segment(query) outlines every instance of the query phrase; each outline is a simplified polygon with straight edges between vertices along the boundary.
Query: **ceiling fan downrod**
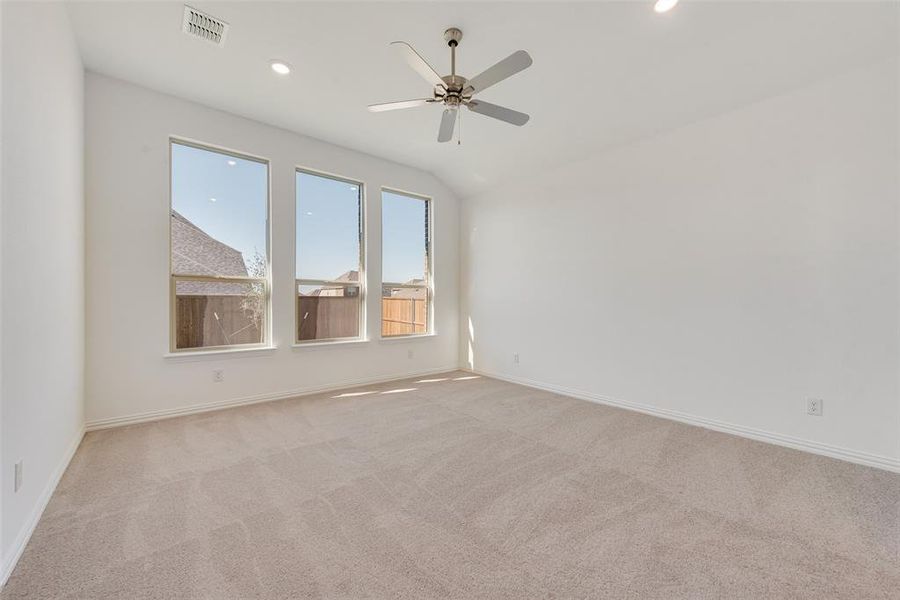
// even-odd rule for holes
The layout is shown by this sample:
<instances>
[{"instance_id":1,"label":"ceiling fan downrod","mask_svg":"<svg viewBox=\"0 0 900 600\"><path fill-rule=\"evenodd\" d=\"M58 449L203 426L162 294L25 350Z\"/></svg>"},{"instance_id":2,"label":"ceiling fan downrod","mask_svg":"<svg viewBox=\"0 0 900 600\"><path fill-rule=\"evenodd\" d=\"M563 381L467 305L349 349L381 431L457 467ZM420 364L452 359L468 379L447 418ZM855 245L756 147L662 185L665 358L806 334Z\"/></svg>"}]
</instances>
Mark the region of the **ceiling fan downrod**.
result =
<instances>
[{"instance_id":1,"label":"ceiling fan downrod","mask_svg":"<svg viewBox=\"0 0 900 600\"><path fill-rule=\"evenodd\" d=\"M451 71L450 75L443 77L444 85L442 90L436 89L435 92L436 99L441 100L450 109L455 110L459 108L461 104L465 104L471 97L471 93L467 95L465 91L467 80L463 77L456 75L456 50L463 35L462 31L457 28L453 27L448 29L444 33L444 38L451 50Z\"/></svg>"},{"instance_id":2,"label":"ceiling fan downrod","mask_svg":"<svg viewBox=\"0 0 900 600\"><path fill-rule=\"evenodd\" d=\"M444 38L451 50L451 76L456 76L456 49L463 36L462 31L457 28L453 27L447 29L444 33Z\"/></svg>"}]
</instances>

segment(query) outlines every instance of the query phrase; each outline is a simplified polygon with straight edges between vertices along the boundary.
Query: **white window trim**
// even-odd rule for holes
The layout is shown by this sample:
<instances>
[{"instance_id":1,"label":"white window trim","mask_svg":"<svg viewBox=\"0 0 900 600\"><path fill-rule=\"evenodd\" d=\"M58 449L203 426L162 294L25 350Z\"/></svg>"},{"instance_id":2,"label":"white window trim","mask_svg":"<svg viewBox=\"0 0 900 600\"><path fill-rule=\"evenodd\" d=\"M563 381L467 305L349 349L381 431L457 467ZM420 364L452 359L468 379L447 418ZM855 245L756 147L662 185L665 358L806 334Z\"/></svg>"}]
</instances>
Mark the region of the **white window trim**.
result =
<instances>
[{"instance_id":1,"label":"white window trim","mask_svg":"<svg viewBox=\"0 0 900 600\"><path fill-rule=\"evenodd\" d=\"M171 134L168 139L168 192L166 220L168 251L169 309L169 350L163 356L167 358L186 356L219 355L243 351L269 351L277 348L273 344L272 301L271 228L272 196L272 176L271 161L263 157ZM266 165L266 278L218 277L209 277L173 274L171 221L172 201L172 173L173 163L172 149L175 144L213 152ZM194 280L210 280L226 282L263 282L265 286L265 323L263 329L263 342L254 344L240 344L176 349L176 301L175 284L177 279Z\"/></svg>"},{"instance_id":2,"label":"white window trim","mask_svg":"<svg viewBox=\"0 0 900 600\"><path fill-rule=\"evenodd\" d=\"M415 288L426 287L426 331L422 333L401 334L384 336L383 332L382 315L379 320L379 341L406 340L420 338L430 338L436 335L434 325L434 224L434 202L431 196L388 186L381 186L382 200L385 192L406 196L426 202L427 220L426 245L426 269L424 285L417 285L382 281L379 293L381 312L383 316L383 290L384 286L393 287ZM383 251L384 243L383 224L382 220L382 273L383 271Z\"/></svg>"},{"instance_id":3,"label":"white window trim","mask_svg":"<svg viewBox=\"0 0 900 600\"><path fill-rule=\"evenodd\" d=\"M389 336L379 338L379 343L388 343L388 344L404 342L410 342L420 340L425 340L437 337L437 333L431 331L430 333L408 334Z\"/></svg>"},{"instance_id":4,"label":"white window trim","mask_svg":"<svg viewBox=\"0 0 900 600\"><path fill-rule=\"evenodd\" d=\"M293 226L293 248L292 257L294 280L292 311L293 319L292 348L343 345L368 342L367 329L367 287L366 266L368 232L367 227L367 207L366 186L363 180L300 165L294 165L294 188L293 205L294 209ZM298 198L297 177L299 173L325 178L357 186L359 190L359 263L358 268L359 276L357 282L340 282L324 280L297 278L297 244ZM358 335L353 337L329 338L310 340L300 340L298 311L299 293L298 288L300 284L309 285L301 282L315 282L314 285L359 286L359 312Z\"/></svg>"},{"instance_id":5,"label":"white window trim","mask_svg":"<svg viewBox=\"0 0 900 600\"><path fill-rule=\"evenodd\" d=\"M163 357L166 361L177 362L189 362L244 357L255 355L269 355L278 350L278 346L256 346L241 345L222 349L193 352L170 352L163 355Z\"/></svg>"},{"instance_id":6,"label":"white window trim","mask_svg":"<svg viewBox=\"0 0 900 600\"><path fill-rule=\"evenodd\" d=\"M293 349L304 350L312 350L345 347L362 347L367 345L372 341L368 339L340 338L337 339L298 343L294 343L292 346Z\"/></svg>"}]
</instances>

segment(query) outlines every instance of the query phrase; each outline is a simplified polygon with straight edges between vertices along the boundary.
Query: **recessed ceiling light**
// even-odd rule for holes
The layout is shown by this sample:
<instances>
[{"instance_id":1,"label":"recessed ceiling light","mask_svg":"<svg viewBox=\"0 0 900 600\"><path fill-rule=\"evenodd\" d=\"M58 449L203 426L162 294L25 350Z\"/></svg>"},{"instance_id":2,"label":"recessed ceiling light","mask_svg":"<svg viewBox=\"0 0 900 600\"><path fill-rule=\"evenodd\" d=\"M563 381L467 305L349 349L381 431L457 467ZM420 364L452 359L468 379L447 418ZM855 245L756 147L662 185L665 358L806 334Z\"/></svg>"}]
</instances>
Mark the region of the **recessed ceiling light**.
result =
<instances>
[{"instance_id":1,"label":"recessed ceiling light","mask_svg":"<svg viewBox=\"0 0 900 600\"><path fill-rule=\"evenodd\" d=\"M274 60L270 62L271 69L276 73L280 75L285 75L289 74L291 70L289 65L281 61Z\"/></svg>"},{"instance_id":2,"label":"recessed ceiling light","mask_svg":"<svg viewBox=\"0 0 900 600\"><path fill-rule=\"evenodd\" d=\"M234 166L236 165L236 161L234 160L228 160L227 163L230 166Z\"/></svg>"},{"instance_id":3,"label":"recessed ceiling light","mask_svg":"<svg viewBox=\"0 0 900 600\"><path fill-rule=\"evenodd\" d=\"M218 200L217 199L213 197L212 196L209 200L214 203Z\"/></svg>"},{"instance_id":4,"label":"recessed ceiling light","mask_svg":"<svg viewBox=\"0 0 900 600\"><path fill-rule=\"evenodd\" d=\"M673 8L677 5L679 0L657 0L654 6L654 10L658 13L662 13L667 12Z\"/></svg>"},{"instance_id":5,"label":"recessed ceiling light","mask_svg":"<svg viewBox=\"0 0 900 600\"><path fill-rule=\"evenodd\" d=\"M312 216L313 214L313 213L308 211L307 210L306 215Z\"/></svg>"}]
</instances>

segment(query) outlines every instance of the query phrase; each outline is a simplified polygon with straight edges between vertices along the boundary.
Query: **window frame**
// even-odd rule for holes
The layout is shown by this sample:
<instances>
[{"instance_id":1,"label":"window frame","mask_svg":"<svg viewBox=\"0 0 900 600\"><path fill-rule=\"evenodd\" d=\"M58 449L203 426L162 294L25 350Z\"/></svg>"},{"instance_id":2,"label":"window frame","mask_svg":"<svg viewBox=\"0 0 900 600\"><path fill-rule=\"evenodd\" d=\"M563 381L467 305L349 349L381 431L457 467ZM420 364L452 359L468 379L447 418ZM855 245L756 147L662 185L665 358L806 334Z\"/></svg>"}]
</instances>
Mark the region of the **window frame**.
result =
<instances>
[{"instance_id":1,"label":"window frame","mask_svg":"<svg viewBox=\"0 0 900 600\"><path fill-rule=\"evenodd\" d=\"M423 194L388 186L381 186L381 252L382 278L379 295L380 299L381 316L379 320L379 339L383 341L416 338L435 336L434 323L434 222L433 197ZM425 236L426 242L426 266L425 281L423 285L389 282L384 280L383 266L384 262L384 250L383 201L385 192L404 196L425 202L427 215ZM422 333L384 335L383 330L384 300L383 291L385 287L392 287L408 289L426 289L426 331Z\"/></svg>"},{"instance_id":2,"label":"window frame","mask_svg":"<svg viewBox=\"0 0 900 600\"><path fill-rule=\"evenodd\" d=\"M169 307L169 355L189 355L218 354L226 352L273 349L272 298L272 276L271 251L272 175L271 161L266 158L195 140L178 136L170 135L168 139L168 208L166 220L168 251ZM173 147L176 144L266 165L266 224L265 228L266 240L266 274L264 278L230 276L210 276L176 275L173 271L173 257L171 213L173 209ZM265 308L263 314L264 322L261 331L263 337L262 342L185 348L176 348L177 326L177 304L176 285L178 281L192 281L247 284L262 283L264 287Z\"/></svg>"},{"instance_id":3,"label":"window frame","mask_svg":"<svg viewBox=\"0 0 900 600\"><path fill-rule=\"evenodd\" d=\"M293 250L292 254L293 270L293 346L298 347L308 347L317 345L342 344L368 341L367 326L366 246L367 240L367 209L366 186L362 180L296 164L294 169L293 226ZM337 337L306 340L299 340L299 286L304 285L328 285L342 287L346 287L353 282L298 278L297 267L298 235L297 225L298 221L298 176L301 173L357 186L359 191L358 232L359 261L358 265L359 309L358 335L349 337Z\"/></svg>"}]
</instances>

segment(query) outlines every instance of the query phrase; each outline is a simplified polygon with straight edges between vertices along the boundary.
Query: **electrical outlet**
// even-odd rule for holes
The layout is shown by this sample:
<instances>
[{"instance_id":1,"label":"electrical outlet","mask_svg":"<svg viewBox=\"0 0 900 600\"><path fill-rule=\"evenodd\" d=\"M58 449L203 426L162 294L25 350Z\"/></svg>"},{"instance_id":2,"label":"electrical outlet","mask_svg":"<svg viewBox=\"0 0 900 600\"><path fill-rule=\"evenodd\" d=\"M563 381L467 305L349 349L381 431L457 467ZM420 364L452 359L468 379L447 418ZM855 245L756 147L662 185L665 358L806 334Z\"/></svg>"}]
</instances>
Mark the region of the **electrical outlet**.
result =
<instances>
[{"instance_id":1,"label":"electrical outlet","mask_svg":"<svg viewBox=\"0 0 900 600\"><path fill-rule=\"evenodd\" d=\"M411 349L409 349L407 353L407 355L408 359L412 359L414 356L414 351Z\"/></svg>"},{"instance_id":2,"label":"electrical outlet","mask_svg":"<svg viewBox=\"0 0 900 600\"><path fill-rule=\"evenodd\" d=\"M514 364L519 364L519 355L518 353L514 353L513 356L513 360Z\"/></svg>"},{"instance_id":3,"label":"electrical outlet","mask_svg":"<svg viewBox=\"0 0 900 600\"><path fill-rule=\"evenodd\" d=\"M224 370L220 369L216 369L214 370L213 371L213 382L220 382L224 381Z\"/></svg>"},{"instance_id":4,"label":"electrical outlet","mask_svg":"<svg viewBox=\"0 0 900 600\"><path fill-rule=\"evenodd\" d=\"M17 492L21 487L23 483L23 460L21 459L15 463L14 470L14 492Z\"/></svg>"},{"instance_id":5,"label":"electrical outlet","mask_svg":"<svg viewBox=\"0 0 900 600\"><path fill-rule=\"evenodd\" d=\"M807 414L813 416L823 416L823 400L815 398L807 398Z\"/></svg>"}]
</instances>

